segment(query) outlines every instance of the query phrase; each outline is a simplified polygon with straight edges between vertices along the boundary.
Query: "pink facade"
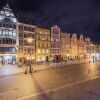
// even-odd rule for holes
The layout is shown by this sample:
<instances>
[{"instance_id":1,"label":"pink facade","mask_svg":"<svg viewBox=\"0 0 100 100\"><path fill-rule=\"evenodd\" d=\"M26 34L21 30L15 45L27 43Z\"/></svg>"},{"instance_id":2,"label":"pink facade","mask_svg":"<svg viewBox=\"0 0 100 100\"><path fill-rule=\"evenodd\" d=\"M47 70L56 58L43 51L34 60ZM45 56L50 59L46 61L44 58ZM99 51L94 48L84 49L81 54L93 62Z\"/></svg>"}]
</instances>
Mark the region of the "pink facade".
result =
<instances>
[{"instance_id":1,"label":"pink facade","mask_svg":"<svg viewBox=\"0 0 100 100\"><path fill-rule=\"evenodd\" d=\"M56 24L55 26L51 27L51 60L60 60L61 58L61 34L60 29Z\"/></svg>"}]
</instances>

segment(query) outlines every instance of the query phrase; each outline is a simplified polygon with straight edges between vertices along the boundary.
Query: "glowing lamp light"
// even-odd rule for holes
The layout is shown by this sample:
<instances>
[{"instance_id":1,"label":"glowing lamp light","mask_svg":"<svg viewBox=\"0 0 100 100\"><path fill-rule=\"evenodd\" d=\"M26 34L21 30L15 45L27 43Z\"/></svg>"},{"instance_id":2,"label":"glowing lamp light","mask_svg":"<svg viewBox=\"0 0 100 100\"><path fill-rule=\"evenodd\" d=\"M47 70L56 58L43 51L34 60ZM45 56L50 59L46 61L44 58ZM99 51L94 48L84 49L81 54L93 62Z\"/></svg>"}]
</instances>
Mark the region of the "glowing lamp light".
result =
<instances>
[{"instance_id":1,"label":"glowing lamp light","mask_svg":"<svg viewBox=\"0 0 100 100\"><path fill-rule=\"evenodd\" d=\"M31 58L34 59L34 57Z\"/></svg>"},{"instance_id":2,"label":"glowing lamp light","mask_svg":"<svg viewBox=\"0 0 100 100\"><path fill-rule=\"evenodd\" d=\"M27 61L28 60L31 58L27 57Z\"/></svg>"},{"instance_id":3,"label":"glowing lamp light","mask_svg":"<svg viewBox=\"0 0 100 100\"><path fill-rule=\"evenodd\" d=\"M27 39L28 43L32 43L33 39L31 38L29 38Z\"/></svg>"}]
</instances>

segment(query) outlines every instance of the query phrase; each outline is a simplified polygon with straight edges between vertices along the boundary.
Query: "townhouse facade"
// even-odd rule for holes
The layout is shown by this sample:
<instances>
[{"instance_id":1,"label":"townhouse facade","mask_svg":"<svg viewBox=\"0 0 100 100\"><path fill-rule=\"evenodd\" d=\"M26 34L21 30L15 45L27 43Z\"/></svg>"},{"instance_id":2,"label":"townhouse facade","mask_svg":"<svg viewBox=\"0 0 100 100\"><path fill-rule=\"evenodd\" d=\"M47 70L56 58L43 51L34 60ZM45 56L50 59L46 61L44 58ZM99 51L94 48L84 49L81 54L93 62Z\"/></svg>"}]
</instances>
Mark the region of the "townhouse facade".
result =
<instances>
[{"instance_id":1,"label":"townhouse facade","mask_svg":"<svg viewBox=\"0 0 100 100\"><path fill-rule=\"evenodd\" d=\"M36 55L36 62L47 61L47 62L50 61L50 31L46 29L40 28L36 28L35 34L36 38L35 37L36 41L35 39L36 43L36 53L35 51Z\"/></svg>"},{"instance_id":2,"label":"townhouse facade","mask_svg":"<svg viewBox=\"0 0 100 100\"><path fill-rule=\"evenodd\" d=\"M71 39L71 45L70 43L71 47L71 59L77 59L78 57L78 39L76 34L74 34L76 33L72 34Z\"/></svg>"},{"instance_id":3,"label":"townhouse facade","mask_svg":"<svg viewBox=\"0 0 100 100\"><path fill-rule=\"evenodd\" d=\"M61 33L60 28L56 25L52 27L51 28L51 36L50 34L51 40L50 41L51 47L50 48L51 52L50 56L51 54L51 60L60 60L61 58Z\"/></svg>"},{"instance_id":4,"label":"townhouse facade","mask_svg":"<svg viewBox=\"0 0 100 100\"><path fill-rule=\"evenodd\" d=\"M35 62L35 26L34 25L30 25L22 23L17 22L19 23L17 23L18 30L17 35L18 33L18 51L16 53L18 57L18 62L21 63L26 64L30 63L30 61L31 59L31 62ZM28 39L31 39L32 37L32 40L30 44L28 41ZM30 54L31 52L31 56L30 58Z\"/></svg>"},{"instance_id":5,"label":"townhouse facade","mask_svg":"<svg viewBox=\"0 0 100 100\"><path fill-rule=\"evenodd\" d=\"M82 34L79 36L78 49L78 54L80 59L85 57L86 53L85 47L85 43L84 36Z\"/></svg>"},{"instance_id":6,"label":"townhouse facade","mask_svg":"<svg viewBox=\"0 0 100 100\"><path fill-rule=\"evenodd\" d=\"M71 54L70 49L70 34L66 33L61 33L61 54L62 58L64 61L70 59Z\"/></svg>"}]
</instances>

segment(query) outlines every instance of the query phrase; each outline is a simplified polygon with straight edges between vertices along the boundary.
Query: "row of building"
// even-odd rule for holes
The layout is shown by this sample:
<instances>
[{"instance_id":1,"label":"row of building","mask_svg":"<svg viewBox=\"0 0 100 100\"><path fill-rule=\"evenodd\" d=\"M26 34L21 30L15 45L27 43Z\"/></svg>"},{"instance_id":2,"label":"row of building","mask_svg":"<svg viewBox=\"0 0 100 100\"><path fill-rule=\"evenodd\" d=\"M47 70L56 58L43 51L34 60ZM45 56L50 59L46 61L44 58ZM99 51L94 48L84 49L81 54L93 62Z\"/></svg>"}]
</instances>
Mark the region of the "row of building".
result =
<instances>
[{"instance_id":1,"label":"row of building","mask_svg":"<svg viewBox=\"0 0 100 100\"><path fill-rule=\"evenodd\" d=\"M8 4L7 5L3 7L3 8L0 12L0 63L3 64L7 64L26 63L30 63L30 59L32 63L33 62L50 61L55 60L57 61L62 60L77 59L94 57L94 55L98 55L99 56L99 46L95 45L92 43L90 38L85 38L83 35L77 36L77 34L75 34L63 33L60 28L56 25L52 27L50 28L52 29L46 29L40 28L36 26L23 23L20 23L15 16L10 8ZM31 43L27 40L29 39L32 39ZM98 50L98 54L97 53Z\"/></svg>"}]
</instances>

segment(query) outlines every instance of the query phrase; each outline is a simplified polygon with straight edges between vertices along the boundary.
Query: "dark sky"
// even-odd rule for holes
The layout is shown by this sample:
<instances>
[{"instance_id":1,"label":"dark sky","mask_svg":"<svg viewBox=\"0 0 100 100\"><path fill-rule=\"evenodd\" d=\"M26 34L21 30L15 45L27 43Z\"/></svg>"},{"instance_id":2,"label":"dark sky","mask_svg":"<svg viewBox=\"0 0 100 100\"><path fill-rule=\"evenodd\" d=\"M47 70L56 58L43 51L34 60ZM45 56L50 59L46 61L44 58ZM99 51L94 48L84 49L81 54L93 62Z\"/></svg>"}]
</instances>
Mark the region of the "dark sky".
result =
<instances>
[{"instance_id":1,"label":"dark sky","mask_svg":"<svg viewBox=\"0 0 100 100\"><path fill-rule=\"evenodd\" d=\"M49 28L54 25L57 24L61 29L64 32L72 33L83 34L86 36L90 36L94 42L100 43L100 8L100 0L8 0L8 2L11 7L15 13L17 12L20 17L24 17L32 20L33 24L42 27ZM5 3L6 5L6 0L0 0L0 4L2 7Z\"/></svg>"}]
</instances>

